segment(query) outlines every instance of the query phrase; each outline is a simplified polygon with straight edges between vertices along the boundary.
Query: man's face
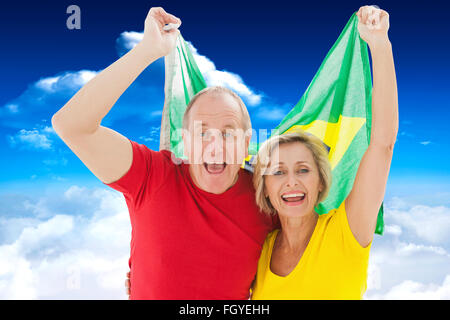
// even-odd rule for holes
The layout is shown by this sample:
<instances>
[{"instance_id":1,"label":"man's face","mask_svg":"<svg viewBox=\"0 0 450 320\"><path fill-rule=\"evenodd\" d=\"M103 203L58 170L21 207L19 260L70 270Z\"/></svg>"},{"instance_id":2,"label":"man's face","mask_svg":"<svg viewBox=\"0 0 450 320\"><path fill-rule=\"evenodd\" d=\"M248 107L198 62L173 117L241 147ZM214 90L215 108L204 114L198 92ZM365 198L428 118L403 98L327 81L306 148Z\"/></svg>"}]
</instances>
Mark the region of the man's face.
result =
<instances>
[{"instance_id":1,"label":"man's face","mask_svg":"<svg viewBox=\"0 0 450 320\"><path fill-rule=\"evenodd\" d=\"M251 136L251 132L246 136L243 127L243 116L238 103L233 97L225 93L205 93L197 99L189 113L189 123L188 132L183 132L184 150L190 164L191 177L196 185L207 192L218 194L225 192L237 181L239 170L246 156Z\"/></svg>"}]
</instances>

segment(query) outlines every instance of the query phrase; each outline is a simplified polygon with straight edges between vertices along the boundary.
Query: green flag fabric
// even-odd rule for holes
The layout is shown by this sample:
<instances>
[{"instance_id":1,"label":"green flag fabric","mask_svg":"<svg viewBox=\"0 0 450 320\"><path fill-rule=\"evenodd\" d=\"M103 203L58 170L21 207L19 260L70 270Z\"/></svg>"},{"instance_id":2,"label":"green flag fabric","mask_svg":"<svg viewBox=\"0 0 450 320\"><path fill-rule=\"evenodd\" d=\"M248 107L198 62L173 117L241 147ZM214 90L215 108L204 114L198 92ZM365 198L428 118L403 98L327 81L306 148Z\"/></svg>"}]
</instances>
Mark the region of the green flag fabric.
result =
<instances>
[{"instance_id":1,"label":"green flag fabric","mask_svg":"<svg viewBox=\"0 0 450 320\"><path fill-rule=\"evenodd\" d=\"M205 81L186 42L180 34L177 39L176 48L169 54L165 58L165 100L162 115L160 138L160 150L169 150L173 152L177 158L183 158L183 146L181 134L182 121L185 110L191 98L197 93L207 86Z\"/></svg>"},{"instance_id":2,"label":"green flag fabric","mask_svg":"<svg viewBox=\"0 0 450 320\"><path fill-rule=\"evenodd\" d=\"M371 76L367 45L360 37L357 28L358 20L355 12L348 22L337 40L326 56L319 69L300 100L273 131L271 136L286 133L299 128L321 139L328 148L332 172L332 185L328 197L316 207L317 214L324 214L338 207L350 192L361 160L370 142L372 90ZM186 43L180 35L175 49L166 58L165 103L162 117L160 149L169 149L178 157L183 156L181 136L177 129L181 128L184 111L191 97L207 86ZM382 234L384 229L383 206L380 207L375 233ZM252 157L250 155L242 166L248 168ZM254 154L258 147L253 145L249 151Z\"/></svg>"}]
</instances>

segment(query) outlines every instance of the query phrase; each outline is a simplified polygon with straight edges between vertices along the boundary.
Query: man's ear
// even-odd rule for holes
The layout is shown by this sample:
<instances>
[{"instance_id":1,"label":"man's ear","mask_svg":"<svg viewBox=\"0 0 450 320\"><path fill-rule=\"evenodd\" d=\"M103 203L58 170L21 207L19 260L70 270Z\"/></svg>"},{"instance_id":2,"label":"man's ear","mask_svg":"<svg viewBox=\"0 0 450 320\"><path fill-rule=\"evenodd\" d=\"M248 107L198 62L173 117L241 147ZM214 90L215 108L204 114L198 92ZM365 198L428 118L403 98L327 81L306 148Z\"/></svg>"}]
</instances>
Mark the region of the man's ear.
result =
<instances>
[{"instance_id":1,"label":"man's ear","mask_svg":"<svg viewBox=\"0 0 450 320\"><path fill-rule=\"evenodd\" d=\"M249 147L252 135L252 131L253 130L249 129L246 131L245 140L245 157L246 159L249 155Z\"/></svg>"},{"instance_id":2,"label":"man's ear","mask_svg":"<svg viewBox=\"0 0 450 320\"><path fill-rule=\"evenodd\" d=\"M183 128L181 132L183 143L183 153L188 159L189 157L189 150L191 149L190 138L189 132Z\"/></svg>"}]
</instances>

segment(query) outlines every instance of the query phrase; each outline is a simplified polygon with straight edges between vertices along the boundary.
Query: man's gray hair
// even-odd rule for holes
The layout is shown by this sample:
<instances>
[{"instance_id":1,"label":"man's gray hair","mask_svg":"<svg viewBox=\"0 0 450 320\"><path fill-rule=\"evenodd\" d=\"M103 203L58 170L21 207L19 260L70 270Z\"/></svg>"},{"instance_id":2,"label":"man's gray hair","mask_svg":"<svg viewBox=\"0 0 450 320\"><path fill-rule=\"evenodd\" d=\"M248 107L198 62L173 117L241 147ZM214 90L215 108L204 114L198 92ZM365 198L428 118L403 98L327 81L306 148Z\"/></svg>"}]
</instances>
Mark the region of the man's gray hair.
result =
<instances>
[{"instance_id":1,"label":"man's gray hair","mask_svg":"<svg viewBox=\"0 0 450 320\"><path fill-rule=\"evenodd\" d=\"M189 113L196 100L201 96L207 93L210 94L228 94L235 99L240 107L242 114L242 119L243 123L242 123L244 131L251 129L251 122L249 114L247 109L244 103L240 97L236 93L229 89L221 86L211 86L213 87L208 87L202 90L195 95L190 101L184 113L182 125L183 129L187 130L189 125Z\"/></svg>"}]
</instances>

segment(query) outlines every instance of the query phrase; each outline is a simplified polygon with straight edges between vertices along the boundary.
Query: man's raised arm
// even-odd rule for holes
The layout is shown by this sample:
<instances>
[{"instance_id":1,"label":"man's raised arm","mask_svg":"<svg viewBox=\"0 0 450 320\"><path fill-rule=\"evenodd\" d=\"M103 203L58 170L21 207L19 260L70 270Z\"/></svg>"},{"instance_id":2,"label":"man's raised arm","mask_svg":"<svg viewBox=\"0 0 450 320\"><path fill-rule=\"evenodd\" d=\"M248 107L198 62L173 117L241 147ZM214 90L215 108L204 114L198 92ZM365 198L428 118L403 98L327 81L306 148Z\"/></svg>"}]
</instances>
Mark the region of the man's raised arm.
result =
<instances>
[{"instance_id":1,"label":"man's raised arm","mask_svg":"<svg viewBox=\"0 0 450 320\"><path fill-rule=\"evenodd\" d=\"M145 20L144 36L142 41L126 54L101 72L87 83L57 112L52 117L52 125L56 132L67 145L80 159L96 177L105 183L111 183L122 177L130 168L132 161L132 147L127 138L115 131L100 125L103 119L123 93L147 66L159 58L168 54L175 46L177 37L179 33L178 28L167 31L163 30L164 25L169 23L182 24L179 18L165 12L163 8L151 8Z\"/></svg>"}]
</instances>

